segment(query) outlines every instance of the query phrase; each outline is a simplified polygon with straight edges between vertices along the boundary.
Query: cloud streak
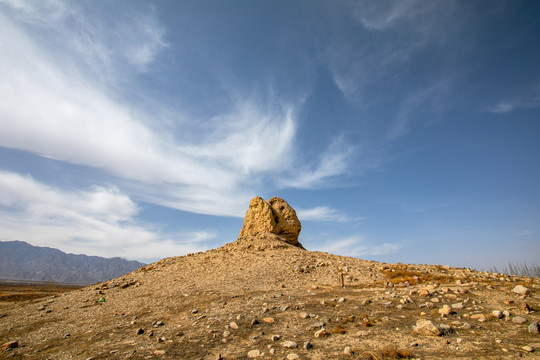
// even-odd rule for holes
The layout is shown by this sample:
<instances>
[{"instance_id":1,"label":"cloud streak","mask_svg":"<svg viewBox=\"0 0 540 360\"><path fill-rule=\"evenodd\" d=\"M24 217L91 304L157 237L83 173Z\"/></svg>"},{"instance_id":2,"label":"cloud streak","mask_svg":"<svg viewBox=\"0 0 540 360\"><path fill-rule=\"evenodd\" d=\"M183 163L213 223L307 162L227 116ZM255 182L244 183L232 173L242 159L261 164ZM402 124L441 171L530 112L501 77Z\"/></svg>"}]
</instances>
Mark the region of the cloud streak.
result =
<instances>
[{"instance_id":1,"label":"cloud streak","mask_svg":"<svg viewBox=\"0 0 540 360\"><path fill-rule=\"evenodd\" d=\"M181 109L164 109L170 117L184 120L176 122L166 119L163 123L137 108L137 104L122 100L123 95L116 84L116 75L110 75L119 64L129 63L137 70L146 71L166 44L162 37L164 32L151 15L136 14L137 21L120 20L116 27L123 27L118 35L107 35L101 23L89 25L92 20L63 2L47 2L44 10L32 2L5 2L19 23L0 15L0 32L3 55L0 59L0 95L4 99L0 105L0 146L27 151L40 156L105 171L136 199L186 211L212 215L243 216L245 204L262 184L268 188L279 186L310 188L322 185L329 179L345 172L352 149L337 142L319 156L319 161L294 173L300 160L295 145L297 124L295 104L280 104L269 107L244 99L235 101L216 115L192 117ZM50 19L60 28L53 31L58 41L67 39L67 45L54 50L68 55L65 61L29 36L29 32L46 27ZM103 73L108 80L98 85L93 79L96 73ZM69 35L68 26L79 24L79 34ZM119 50L115 44L122 44Z\"/></svg>"},{"instance_id":2,"label":"cloud streak","mask_svg":"<svg viewBox=\"0 0 540 360\"><path fill-rule=\"evenodd\" d=\"M332 239L321 242L314 242L308 245L314 250L347 256L361 257L385 255L392 253L400 249L402 245L395 243L386 243L374 245L368 243L360 236L353 236L341 239Z\"/></svg>"},{"instance_id":3,"label":"cloud streak","mask_svg":"<svg viewBox=\"0 0 540 360\"><path fill-rule=\"evenodd\" d=\"M154 226L142 224L136 218L139 210L135 202L115 187L97 187L87 190L62 191L39 182L31 177L5 171L0 173L0 240L20 239L39 246L51 246L65 251L79 253L82 249L88 254L108 257L117 256L149 260L174 255L181 255L191 252L206 249L205 243L217 235L211 231L197 231L180 234L165 234Z\"/></svg>"}]
</instances>

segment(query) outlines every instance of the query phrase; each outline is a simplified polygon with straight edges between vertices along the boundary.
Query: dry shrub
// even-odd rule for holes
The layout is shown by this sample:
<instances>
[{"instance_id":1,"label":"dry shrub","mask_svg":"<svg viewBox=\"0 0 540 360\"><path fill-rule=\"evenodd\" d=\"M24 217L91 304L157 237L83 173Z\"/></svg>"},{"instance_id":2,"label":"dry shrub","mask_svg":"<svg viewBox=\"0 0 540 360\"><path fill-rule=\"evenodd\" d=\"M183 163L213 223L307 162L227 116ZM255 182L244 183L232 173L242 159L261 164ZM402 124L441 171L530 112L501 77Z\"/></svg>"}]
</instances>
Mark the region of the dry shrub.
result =
<instances>
[{"instance_id":1,"label":"dry shrub","mask_svg":"<svg viewBox=\"0 0 540 360\"><path fill-rule=\"evenodd\" d=\"M337 325L333 328L332 332L336 334L344 334L346 332L342 325Z\"/></svg>"},{"instance_id":2,"label":"dry shrub","mask_svg":"<svg viewBox=\"0 0 540 360\"><path fill-rule=\"evenodd\" d=\"M410 285L414 285L425 282L436 281L443 283L446 282L451 282L455 281L455 277L445 274L437 274L408 269L406 265L397 265L393 267L386 267L382 269L382 274L394 284L409 282Z\"/></svg>"},{"instance_id":3,"label":"dry shrub","mask_svg":"<svg viewBox=\"0 0 540 360\"><path fill-rule=\"evenodd\" d=\"M366 355L368 355L368 359L374 360L395 359L409 359L413 358L413 354L407 350L399 349L395 346L391 346L389 345L377 353L375 352L367 352Z\"/></svg>"}]
</instances>

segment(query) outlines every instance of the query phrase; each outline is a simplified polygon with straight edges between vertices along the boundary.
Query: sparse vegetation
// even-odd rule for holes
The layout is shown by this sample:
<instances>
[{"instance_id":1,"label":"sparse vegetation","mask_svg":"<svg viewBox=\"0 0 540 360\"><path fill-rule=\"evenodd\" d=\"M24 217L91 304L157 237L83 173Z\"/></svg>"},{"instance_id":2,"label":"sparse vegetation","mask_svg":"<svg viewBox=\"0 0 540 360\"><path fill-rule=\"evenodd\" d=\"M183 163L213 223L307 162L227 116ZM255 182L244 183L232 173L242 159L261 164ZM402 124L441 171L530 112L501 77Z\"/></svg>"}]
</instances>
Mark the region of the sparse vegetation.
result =
<instances>
[{"instance_id":1,"label":"sparse vegetation","mask_svg":"<svg viewBox=\"0 0 540 360\"><path fill-rule=\"evenodd\" d=\"M375 360L380 360L401 359L410 359L414 357L410 351L397 348L396 346L391 346L389 345L380 351L376 352L370 351L365 354L367 357L364 359Z\"/></svg>"},{"instance_id":2,"label":"sparse vegetation","mask_svg":"<svg viewBox=\"0 0 540 360\"><path fill-rule=\"evenodd\" d=\"M508 263L508 265L501 269L499 269L495 266L489 269L490 272L499 273L504 273L510 275L524 276L533 277L540 277L540 266L536 264L528 265L525 263Z\"/></svg>"}]
</instances>

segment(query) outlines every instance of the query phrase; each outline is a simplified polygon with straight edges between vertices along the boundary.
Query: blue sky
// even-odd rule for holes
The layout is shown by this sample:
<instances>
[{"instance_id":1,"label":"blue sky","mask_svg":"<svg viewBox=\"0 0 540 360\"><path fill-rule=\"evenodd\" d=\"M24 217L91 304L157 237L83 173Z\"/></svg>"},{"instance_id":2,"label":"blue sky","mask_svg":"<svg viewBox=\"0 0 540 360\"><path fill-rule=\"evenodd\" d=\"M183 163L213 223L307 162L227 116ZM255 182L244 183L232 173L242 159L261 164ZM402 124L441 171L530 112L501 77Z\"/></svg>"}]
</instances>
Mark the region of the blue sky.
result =
<instances>
[{"instance_id":1,"label":"blue sky","mask_svg":"<svg viewBox=\"0 0 540 360\"><path fill-rule=\"evenodd\" d=\"M127 1L0 0L0 241L21 240L70 252L147 261L214 248L236 239L251 197L281 196L296 209L303 226L300 239L306 248L388 262L444 264L482 268L514 262L538 263L540 237L540 2L533 1Z\"/></svg>"}]
</instances>

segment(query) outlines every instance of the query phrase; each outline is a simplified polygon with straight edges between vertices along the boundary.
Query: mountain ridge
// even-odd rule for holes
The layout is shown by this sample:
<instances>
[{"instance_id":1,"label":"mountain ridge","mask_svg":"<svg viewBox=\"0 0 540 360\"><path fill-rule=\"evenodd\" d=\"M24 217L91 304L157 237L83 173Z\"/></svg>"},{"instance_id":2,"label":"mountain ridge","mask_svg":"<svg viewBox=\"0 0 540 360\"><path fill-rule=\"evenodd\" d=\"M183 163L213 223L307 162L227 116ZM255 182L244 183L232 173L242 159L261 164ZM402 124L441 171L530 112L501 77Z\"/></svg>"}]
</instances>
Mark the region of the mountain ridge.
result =
<instances>
[{"instance_id":1,"label":"mountain ridge","mask_svg":"<svg viewBox=\"0 0 540 360\"><path fill-rule=\"evenodd\" d=\"M58 249L47 247L38 247L23 241L17 240L13 241L0 241L0 279L15 281L35 281L80 284L91 284L115 278L138 269L145 264L132 260L127 260L119 257L109 258L79 254L66 253Z\"/></svg>"}]
</instances>

